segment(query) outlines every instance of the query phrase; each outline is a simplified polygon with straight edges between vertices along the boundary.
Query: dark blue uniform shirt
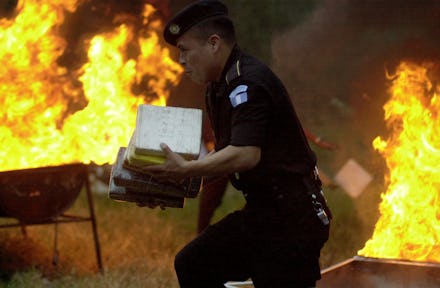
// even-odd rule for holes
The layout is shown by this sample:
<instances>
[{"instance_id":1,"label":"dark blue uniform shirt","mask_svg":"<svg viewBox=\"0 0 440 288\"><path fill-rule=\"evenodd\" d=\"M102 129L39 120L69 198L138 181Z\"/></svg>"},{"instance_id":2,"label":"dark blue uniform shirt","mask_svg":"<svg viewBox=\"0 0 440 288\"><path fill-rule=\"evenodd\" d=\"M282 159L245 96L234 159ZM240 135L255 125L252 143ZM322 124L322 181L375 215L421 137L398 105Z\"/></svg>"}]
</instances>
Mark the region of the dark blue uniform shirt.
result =
<instances>
[{"instance_id":1,"label":"dark blue uniform shirt","mask_svg":"<svg viewBox=\"0 0 440 288\"><path fill-rule=\"evenodd\" d=\"M261 148L261 160L255 168L238 174L230 175L231 182L237 189L247 191L260 190L270 183L283 182L293 175L302 175L309 174L316 165L316 156L310 147L286 89L276 75L266 66L254 58L243 53L239 48L235 46L225 66L220 82L213 83L208 87L206 95L206 103L209 116L214 132L216 141L215 150L219 151L229 145L240 146L257 146Z\"/></svg>"}]
</instances>

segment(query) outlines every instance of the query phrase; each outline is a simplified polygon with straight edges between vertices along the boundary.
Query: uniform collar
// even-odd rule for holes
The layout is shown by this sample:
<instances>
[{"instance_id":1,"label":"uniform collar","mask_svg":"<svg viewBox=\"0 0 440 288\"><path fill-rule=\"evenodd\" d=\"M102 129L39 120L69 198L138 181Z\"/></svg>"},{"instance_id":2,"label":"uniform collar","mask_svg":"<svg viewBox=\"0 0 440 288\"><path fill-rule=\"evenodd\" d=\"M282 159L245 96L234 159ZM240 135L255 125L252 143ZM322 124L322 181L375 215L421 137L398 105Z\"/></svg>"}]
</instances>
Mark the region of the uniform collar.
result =
<instances>
[{"instance_id":1,"label":"uniform collar","mask_svg":"<svg viewBox=\"0 0 440 288\"><path fill-rule=\"evenodd\" d=\"M231 51L231 52L221 74L220 82L226 82L226 76L232 66L239 58L241 54L241 50L237 44L235 44Z\"/></svg>"},{"instance_id":2,"label":"uniform collar","mask_svg":"<svg viewBox=\"0 0 440 288\"><path fill-rule=\"evenodd\" d=\"M235 65L241 54L241 51L237 44L235 44L228 58L221 74L220 80L219 82L213 81L208 85L208 93L212 93L218 97L221 97L226 88L229 83L228 83L226 78L233 65Z\"/></svg>"},{"instance_id":3,"label":"uniform collar","mask_svg":"<svg viewBox=\"0 0 440 288\"><path fill-rule=\"evenodd\" d=\"M225 65L223 68L219 82L215 81L211 81L210 85L212 88L216 87L220 87L218 86L226 83L226 76L228 72L234 63L238 60L241 53L241 51L237 44L235 44L231 51L230 55L229 55Z\"/></svg>"}]
</instances>

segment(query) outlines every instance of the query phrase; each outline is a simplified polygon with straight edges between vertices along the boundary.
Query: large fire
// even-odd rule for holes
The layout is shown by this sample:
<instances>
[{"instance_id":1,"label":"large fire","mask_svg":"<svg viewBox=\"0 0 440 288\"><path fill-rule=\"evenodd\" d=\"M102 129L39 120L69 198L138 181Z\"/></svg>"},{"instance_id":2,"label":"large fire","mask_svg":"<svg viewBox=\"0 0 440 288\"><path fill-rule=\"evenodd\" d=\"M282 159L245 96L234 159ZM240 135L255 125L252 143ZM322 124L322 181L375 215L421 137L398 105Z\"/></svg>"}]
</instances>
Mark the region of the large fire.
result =
<instances>
[{"instance_id":1,"label":"large fire","mask_svg":"<svg viewBox=\"0 0 440 288\"><path fill-rule=\"evenodd\" d=\"M0 116L1 121L0 132L0 171L64 164L76 162L101 164L113 162L119 147L127 145L134 128L137 106L142 103L149 103L157 105L166 105L170 87L177 84L182 74L182 68L170 58L169 49L161 47L159 39L163 23L159 17L152 17L155 11L154 7L146 3L140 16L142 20L141 28L128 21L119 25L112 31L94 35L85 41L83 48L87 50L88 60L82 67L73 69L59 65L57 61L67 48L67 41L61 35L60 28L64 21L66 13L74 13L81 2L76 0L27 0L18 2L16 15L10 19L0 17L0 103L1 107ZM138 53L133 53L133 46L137 48ZM118 22L125 18L119 17Z\"/></svg>"},{"instance_id":2,"label":"large fire","mask_svg":"<svg viewBox=\"0 0 440 288\"><path fill-rule=\"evenodd\" d=\"M438 80L434 77L432 72L433 64L418 65L413 63L401 63L390 89L391 99L384 105L385 117L390 128L390 134L387 140L378 137L373 142L374 147L384 156L389 170L389 174L386 179L388 186L387 191L382 194L382 201L380 207L381 216L377 222L373 236L359 253L363 256L381 258L402 259L416 261L440 262L440 122L440 102Z\"/></svg>"}]
</instances>

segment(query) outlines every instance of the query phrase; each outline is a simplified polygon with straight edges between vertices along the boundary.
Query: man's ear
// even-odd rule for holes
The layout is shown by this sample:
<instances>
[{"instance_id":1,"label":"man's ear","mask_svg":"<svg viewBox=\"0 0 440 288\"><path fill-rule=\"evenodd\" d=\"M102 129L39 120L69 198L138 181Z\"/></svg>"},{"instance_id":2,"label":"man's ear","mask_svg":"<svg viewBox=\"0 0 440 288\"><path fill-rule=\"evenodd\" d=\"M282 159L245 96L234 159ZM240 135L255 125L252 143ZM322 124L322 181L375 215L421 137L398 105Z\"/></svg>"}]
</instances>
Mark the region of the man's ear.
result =
<instances>
[{"instance_id":1,"label":"man's ear","mask_svg":"<svg viewBox=\"0 0 440 288\"><path fill-rule=\"evenodd\" d=\"M208 42L208 43L211 47L214 52L218 50L220 46L221 41L221 37L220 36L216 34L213 34L209 37Z\"/></svg>"}]
</instances>

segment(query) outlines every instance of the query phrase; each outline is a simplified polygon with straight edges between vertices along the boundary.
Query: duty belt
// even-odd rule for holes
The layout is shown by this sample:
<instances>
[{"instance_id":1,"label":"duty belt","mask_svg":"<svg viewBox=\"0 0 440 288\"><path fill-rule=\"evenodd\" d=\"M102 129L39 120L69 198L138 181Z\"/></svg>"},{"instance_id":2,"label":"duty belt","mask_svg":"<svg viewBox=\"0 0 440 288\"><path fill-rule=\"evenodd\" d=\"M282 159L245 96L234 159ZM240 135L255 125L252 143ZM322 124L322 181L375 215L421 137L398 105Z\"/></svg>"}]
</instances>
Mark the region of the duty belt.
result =
<instances>
[{"instance_id":1,"label":"duty belt","mask_svg":"<svg viewBox=\"0 0 440 288\"><path fill-rule=\"evenodd\" d=\"M290 174L285 176L288 177L290 183L295 182L304 186L307 194L304 196L303 201L311 201L311 203L315 213L323 225L328 225L331 218L331 212L328 208L322 188L322 184L319 177L319 173L316 166L309 174ZM279 177L270 177L272 181L268 181L266 186L264 184L251 187L245 187L242 191L247 203L254 207L257 206L266 207L268 203L276 202L278 197L284 197L280 194L278 194L279 186L282 181L280 181ZM256 192L259 194L254 194Z\"/></svg>"}]
</instances>

